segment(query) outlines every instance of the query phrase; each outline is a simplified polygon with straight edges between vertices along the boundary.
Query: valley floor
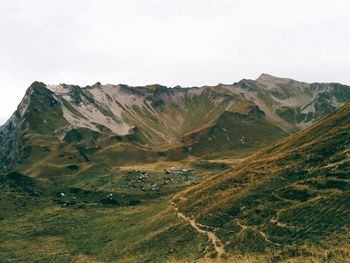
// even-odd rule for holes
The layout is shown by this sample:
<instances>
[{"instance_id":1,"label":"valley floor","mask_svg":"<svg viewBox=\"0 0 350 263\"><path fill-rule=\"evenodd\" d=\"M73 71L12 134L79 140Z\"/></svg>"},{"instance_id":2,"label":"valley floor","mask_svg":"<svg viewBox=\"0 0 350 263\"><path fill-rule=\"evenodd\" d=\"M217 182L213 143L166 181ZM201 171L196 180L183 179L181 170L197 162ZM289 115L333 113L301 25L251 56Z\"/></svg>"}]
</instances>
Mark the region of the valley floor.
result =
<instances>
[{"instance_id":1,"label":"valley floor","mask_svg":"<svg viewBox=\"0 0 350 263\"><path fill-rule=\"evenodd\" d=\"M276 250L268 250L253 254L240 251L236 254L226 251L225 244L217 233L219 230L202 224L178 209L172 201L179 192L213 176L236 164L237 160L222 160L197 164L191 167L191 172L183 174L165 174L164 169L168 167L185 167L189 163L158 163L141 166L120 167L107 173L96 176L98 171L85 171L82 175L57 178L29 178L17 174L3 175L0 184L2 194L0 200L0 262L174 262L235 262L239 263L268 262L348 262L347 254L337 254L333 251L319 251L314 248L309 248L308 253L294 255L290 250L288 255ZM25 186L18 182L26 180Z\"/></svg>"}]
</instances>

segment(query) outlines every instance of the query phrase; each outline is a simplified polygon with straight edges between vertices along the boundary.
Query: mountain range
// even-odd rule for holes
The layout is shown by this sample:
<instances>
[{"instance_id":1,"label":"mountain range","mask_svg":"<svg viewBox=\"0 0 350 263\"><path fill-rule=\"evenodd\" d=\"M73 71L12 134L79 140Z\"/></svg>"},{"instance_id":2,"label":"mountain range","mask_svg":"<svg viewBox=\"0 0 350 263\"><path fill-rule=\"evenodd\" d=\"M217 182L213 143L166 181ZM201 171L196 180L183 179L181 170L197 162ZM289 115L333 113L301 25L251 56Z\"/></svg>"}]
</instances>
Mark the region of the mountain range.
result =
<instances>
[{"instance_id":1,"label":"mountain range","mask_svg":"<svg viewBox=\"0 0 350 263\"><path fill-rule=\"evenodd\" d=\"M257 80L243 80L235 84L186 88L177 87L169 88L159 85L153 85L142 87L132 87L125 85L101 85L100 83L82 88L74 85L49 85L39 82L34 82L27 91L17 110L4 126L0 127L0 162L3 170L15 169L23 170L30 164L39 162L43 166L67 166L106 162L120 164L158 161L158 159L179 160L190 157L199 158L212 158L232 156L245 156L278 140L310 125L315 121L327 115L350 99L350 90L348 86L335 83L317 83L309 84L288 79L274 77L263 73ZM29 169L26 173L41 174L39 170Z\"/></svg>"},{"instance_id":2,"label":"mountain range","mask_svg":"<svg viewBox=\"0 0 350 263\"><path fill-rule=\"evenodd\" d=\"M153 85L141 87L96 84L84 87L64 84L49 85L35 81L28 89L16 112L0 129L0 262L266 262L348 262L350 252L350 86L334 83L307 83L263 74L256 80L242 80L237 83L188 88Z\"/></svg>"}]
</instances>

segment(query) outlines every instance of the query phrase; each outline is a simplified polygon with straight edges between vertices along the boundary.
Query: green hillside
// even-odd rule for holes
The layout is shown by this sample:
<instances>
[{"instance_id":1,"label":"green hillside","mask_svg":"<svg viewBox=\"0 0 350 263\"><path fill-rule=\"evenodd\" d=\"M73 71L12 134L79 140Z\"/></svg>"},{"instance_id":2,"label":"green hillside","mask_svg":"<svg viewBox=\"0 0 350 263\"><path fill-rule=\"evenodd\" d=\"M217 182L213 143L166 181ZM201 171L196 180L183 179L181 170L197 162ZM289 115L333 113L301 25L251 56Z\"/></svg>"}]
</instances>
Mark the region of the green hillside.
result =
<instances>
[{"instance_id":1,"label":"green hillside","mask_svg":"<svg viewBox=\"0 0 350 263\"><path fill-rule=\"evenodd\" d=\"M175 202L180 211L215 232L223 244L228 255L270 255L270 261L277 261L292 258L304 258L305 262L314 257L321 261L329 262L338 257L338 262L343 262L349 255L348 243L350 239L349 233L350 219L350 103L348 103L327 118L265 150L257 153L235 168L184 192L175 198Z\"/></svg>"},{"instance_id":2,"label":"green hillside","mask_svg":"<svg viewBox=\"0 0 350 263\"><path fill-rule=\"evenodd\" d=\"M231 262L346 262L350 256L349 242L350 210L350 114L350 87L335 83L316 83L310 84L263 74L256 80L243 80L233 84L187 88L152 85L141 87L97 84L85 87L63 84L50 86L37 81L31 85L15 113L0 130L0 262Z\"/></svg>"},{"instance_id":3,"label":"green hillside","mask_svg":"<svg viewBox=\"0 0 350 263\"><path fill-rule=\"evenodd\" d=\"M244 114L236 112L223 112L211 125L202 128L198 131L193 132L183 137L183 142L188 148L192 155L213 157L218 156L235 157L244 156L255 150L271 144L281 138L287 136L287 133L272 124L266 120L264 112L257 107L252 106L247 113Z\"/></svg>"}]
</instances>

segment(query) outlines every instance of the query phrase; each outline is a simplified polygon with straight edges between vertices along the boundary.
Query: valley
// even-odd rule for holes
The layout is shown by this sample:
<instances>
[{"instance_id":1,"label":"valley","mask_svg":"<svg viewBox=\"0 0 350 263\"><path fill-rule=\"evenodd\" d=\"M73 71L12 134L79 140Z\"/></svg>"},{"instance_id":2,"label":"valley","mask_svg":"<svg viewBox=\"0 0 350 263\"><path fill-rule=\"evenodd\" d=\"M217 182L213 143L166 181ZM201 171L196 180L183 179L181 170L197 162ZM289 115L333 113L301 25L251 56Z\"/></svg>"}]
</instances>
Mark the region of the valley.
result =
<instances>
[{"instance_id":1,"label":"valley","mask_svg":"<svg viewBox=\"0 0 350 263\"><path fill-rule=\"evenodd\" d=\"M2 196L0 200L1 216L1 224L0 259L10 262L12 258L18 261L53 262L164 262L168 260L181 261L195 260L209 256L216 258L215 249L210 238L202 232L198 232L178 215L170 204L172 197L181 190L212 177L221 168L221 164L207 170L196 168L185 174L167 174L164 169L174 166L183 167L181 163L167 163L162 162L151 165L126 167L103 174L85 173L81 175L51 178L50 181L36 178L29 178L21 174L13 173L2 176L1 186Z\"/></svg>"},{"instance_id":2,"label":"valley","mask_svg":"<svg viewBox=\"0 0 350 263\"><path fill-rule=\"evenodd\" d=\"M307 83L263 74L256 80L242 80L233 84L187 88L152 85L142 87L97 84L85 87L63 84L51 85L36 81L30 86L17 110L0 130L0 262L241 262L348 262L350 251L348 244L350 239L350 114L350 87L336 83Z\"/></svg>"}]
</instances>

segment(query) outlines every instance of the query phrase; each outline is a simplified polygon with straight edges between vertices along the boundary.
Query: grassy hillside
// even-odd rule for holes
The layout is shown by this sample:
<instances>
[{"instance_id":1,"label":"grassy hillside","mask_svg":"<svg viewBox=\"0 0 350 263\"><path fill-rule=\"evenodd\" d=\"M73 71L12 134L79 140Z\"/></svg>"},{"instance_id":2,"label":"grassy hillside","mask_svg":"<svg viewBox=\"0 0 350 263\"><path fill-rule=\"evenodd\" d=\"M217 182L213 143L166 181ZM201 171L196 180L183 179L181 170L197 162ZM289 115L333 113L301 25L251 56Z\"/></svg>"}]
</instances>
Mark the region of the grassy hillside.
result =
<instances>
[{"instance_id":1,"label":"grassy hillside","mask_svg":"<svg viewBox=\"0 0 350 263\"><path fill-rule=\"evenodd\" d=\"M279 139L287 136L287 133L269 122L265 118L265 114L257 106L251 106L245 114L236 112L225 112L218 117L212 124L202 128L195 132L185 135L182 140L187 147L190 153L197 156L207 157L224 156L235 157L242 156L271 144Z\"/></svg>"},{"instance_id":2,"label":"grassy hillside","mask_svg":"<svg viewBox=\"0 0 350 263\"><path fill-rule=\"evenodd\" d=\"M190 185L194 185L212 175L216 171L197 170L184 175L165 174L163 169L171 165L180 166L180 163L163 163L159 162L155 165L128 167L103 172L102 167L86 169L84 173L72 175L67 172L58 176L53 175L33 178L17 173L0 174L0 189L2 193L0 200L0 262L164 262L168 260L181 261L194 260L203 257L210 245L206 237L197 233L188 225L178 218L173 208L169 206L169 201L174 194Z\"/></svg>"},{"instance_id":3,"label":"grassy hillside","mask_svg":"<svg viewBox=\"0 0 350 263\"><path fill-rule=\"evenodd\" d=\"M192 188L177 196L175 202L180 210L187 215L194 218L201 224L213 229L224 244L228 254L259 255L269 254L272 261L301 257L305 259L314 256L329 262L334 257L349 258L348 242L350 241L350 124L350 103L348 103L327 118L275 145L254 155L237 167L227 172L224 172L213 179Z\"/></svg>"},{"instance_id":4,"label":"grassy hillside","mask_svg":"<svg viewBox=\"0 0 350 263\"><path fill-rule=\"evenodd\" d=\"M346 262L349 257L349 229L350 217L349 182L350 166L349 153L350 139L349 114L350 104L348 103L325 120L261 152L242 162L231 160L190 162L160 162L144 165L117 166L113 167L89 165L78 169L71 167L67 172L49 173L50 169L34 178L18 173L0 174L1 195L0 262L192 262L200 258L204 262L219 262L214 247L207 234L199 232L185 220L177 215L177 211L169 203L173 198L180 212L196 221L202 230L214 233L222 243L225 251L222 262ZM192 171L183 175L165 174L163 170L172 166L179 167L192 166ZM231 165L236 166L227 171Z\"/></svg>"},{"instance_id":5,"label":"grassy hillside","mask_svg":"<svg viewBox=\"0 0 350 263\"><path fill-rule=\"evenodd\" d=\"M330 116L274 145L247 158L252 153L275 142L325 116L344 103L346 98L350 97L349 87L338 84L310 84L263 75L257 81L246 80L230 85L196 88L168 88L158 85L139 87L97 84L83 88L64 84L52 87L39 82L33 83L16 112L5 126L0 127L0 241L0 262L193 262L201 258L205 262L225 260L229 262L277 262L334 261L343 262L350 257L348 245L350 220L350 102ZM182 173L171 173L163 171L171 167L188 168Z\"/></svg>"}]
</instances>

